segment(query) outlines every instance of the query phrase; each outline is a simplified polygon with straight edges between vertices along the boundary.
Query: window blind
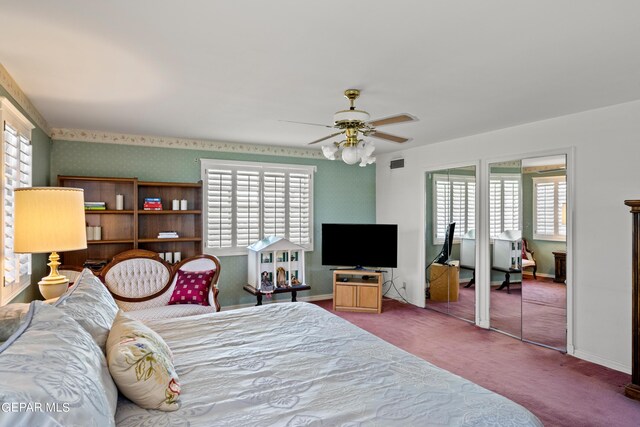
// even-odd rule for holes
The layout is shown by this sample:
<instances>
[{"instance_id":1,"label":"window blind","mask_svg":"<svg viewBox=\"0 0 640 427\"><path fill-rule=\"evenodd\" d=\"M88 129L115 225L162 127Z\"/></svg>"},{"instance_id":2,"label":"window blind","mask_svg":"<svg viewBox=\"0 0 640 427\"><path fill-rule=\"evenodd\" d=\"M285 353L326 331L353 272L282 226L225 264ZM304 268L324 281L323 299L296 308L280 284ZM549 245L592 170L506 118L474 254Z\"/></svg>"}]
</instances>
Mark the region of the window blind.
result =
<instances>
[{"instance_id":1,"label":"window blind","mask_svg":"<svg viewBox=\"0 0 640 427\"><path fill-rule=\"evenodd\" d=\"M534 187L533 202L534 238L544 240L566 240L566 225L562 223L562 214L563 208L566 204L566 178L563 176L549 177L533 178Z\"/></svg>"},{"instance_id":2,"label":"window blind","mask_svg":"<svg viewBox=\"0 0 640 427\"><path fill-rule=\"evenodd\" d=\"M310 185L311 179L311 174L291 173L289 176L289 239L294 243L302 245L311 243L311 210L311 189Z\"/></svg>"},{"instance_id":3,"label":"window blind","mask_svg":"<svg viewBox=\"0 0 640 427\"><path fill-rule=\"evenodd\" d=\"M490 234L490 238L496 238L504 231L520 229L520 208L521 204L520 199L520 188L521 184L520 177L515 175L509 175L501 176L497 175L491 177L489 189L489 212Z\"/></svg>"},{"instance_id":4,"label":"window blind","mask_svg":"<svg viewBox=\"0 0 640 427\"><path fill-rule=\"evenodd\" d=\"M4 143L3 166L4 174L3 197L3 218L4 228L3 232L4 286L14 286L28 280L31 270L31 256L27 254L17 254L13 253L14 233L14 189L31 186L32 176L32 161L31 144L28 137L19 133L15 128L5 122L3 135Z\"/></svg>"},{"instance_id":5,"label":"window blind","mask_svg":"<svg viewBox=\"0 0 640 427\"><path fill-rule=\"evenodd\" d=\"M206 237L205 250L216 255L237 255L246 254L246 247L267 236L273 235L283 237L310 250L313 248L313 172L316 167L296 165L288 165L206 159L202 159L202 175L206 192L205 233Z\"/></svg>"},{"instance_id":6,"label":"window blind","mask_svg":"<svg viewBox=\"0 0 640 427\"><path fill-rule=\"evenodd\" d=\"M450 222L456 222L454 237L458 238L463 236L468 231L475 228L475 177L470 176L440 175L434 175L434 211L435 215L434 228L434 243L440 243L443 241Z\"/></svg>"},{"instance_id":7,"label":"window blind","mask_svg":"<svg viewBox=\"0 0 640 427\"><path fill-rule=\"evenodd\" d=\"M233 213L233 172L230 170L216 169L208 169L206 172L206 183L204 187L206 192L206 205L207 209L206 222L206 246L209 248L215 248L219 249L232 247Z\"/></svg>"},{"instance_id":8,"label":"window blind","mask_svg":"<svg viewBox=\"0 0 640 427\"><path fill-rule=\"evenodd\" d=\"M273 235L282 237L286 237L286 196L287 192L286 183L286 177L285 173L279 172L266 172L264 175L263 193L264 231L264 235Z\"/></svg>"},{"instance_id":9,"label":"window blind","mask_svg":"<svg viewBox=\"0 0 640 427\"><path fill-rule=\"evenodd\" d=\"M261 238L260 225L260 177L258 172L254 171L236 171L236 212L236 246L247 246Z\"/></svg>"}]
</instances>

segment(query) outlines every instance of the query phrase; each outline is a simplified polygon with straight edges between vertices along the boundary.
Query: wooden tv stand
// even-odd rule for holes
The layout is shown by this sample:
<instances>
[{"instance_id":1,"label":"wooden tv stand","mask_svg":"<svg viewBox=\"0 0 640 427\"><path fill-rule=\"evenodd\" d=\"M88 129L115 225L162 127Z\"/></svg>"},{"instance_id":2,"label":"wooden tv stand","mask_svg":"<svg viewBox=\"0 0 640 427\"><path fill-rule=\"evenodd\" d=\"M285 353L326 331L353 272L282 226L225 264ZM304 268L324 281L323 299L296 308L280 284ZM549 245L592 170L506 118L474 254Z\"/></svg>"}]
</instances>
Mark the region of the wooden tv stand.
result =
<instances>
[{"instance_id":1,"label":"wooden tv stand","mask_svg":"<svg viewBox=\"0 0 640 427\"><path fill-rule=\"evenodd\" d=\"M383 276L381 272L368 271L362 270L335 270L333 273L333 311L349 311L358 312L381 313L382 309L382 290Z\"/></svg>"}]
</instances>

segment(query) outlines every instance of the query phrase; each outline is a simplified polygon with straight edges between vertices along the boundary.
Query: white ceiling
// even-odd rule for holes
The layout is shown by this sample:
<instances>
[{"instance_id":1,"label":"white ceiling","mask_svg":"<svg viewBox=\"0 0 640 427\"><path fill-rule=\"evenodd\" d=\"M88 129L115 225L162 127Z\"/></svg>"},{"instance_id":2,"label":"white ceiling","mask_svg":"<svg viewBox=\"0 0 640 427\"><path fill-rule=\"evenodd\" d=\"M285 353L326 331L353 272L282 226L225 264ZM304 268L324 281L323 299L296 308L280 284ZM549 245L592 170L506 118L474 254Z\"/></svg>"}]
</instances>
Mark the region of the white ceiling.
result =
<instances>
[{"instance_id":1,"label":"white ceiling","mask_svg":"<svg viewBox=\"0 0 640 427\"><path fill-rule=\"evenodd\" d=\"M329 0L317 1L275 0L265 1L91 0L0 0L0 61L52 127L298 147L330 133L330 129L282 122L286 120L330 124L334 112L347 106L343 89L358 88L364 92L356 104L376 118L398 113L412 113L421 121L379 129L415 139L404 145L375 141L379 152L411 147L615 104L640 99L640 1L600 0L463 0L435 1Z\"/></svg>"}]
</instances>

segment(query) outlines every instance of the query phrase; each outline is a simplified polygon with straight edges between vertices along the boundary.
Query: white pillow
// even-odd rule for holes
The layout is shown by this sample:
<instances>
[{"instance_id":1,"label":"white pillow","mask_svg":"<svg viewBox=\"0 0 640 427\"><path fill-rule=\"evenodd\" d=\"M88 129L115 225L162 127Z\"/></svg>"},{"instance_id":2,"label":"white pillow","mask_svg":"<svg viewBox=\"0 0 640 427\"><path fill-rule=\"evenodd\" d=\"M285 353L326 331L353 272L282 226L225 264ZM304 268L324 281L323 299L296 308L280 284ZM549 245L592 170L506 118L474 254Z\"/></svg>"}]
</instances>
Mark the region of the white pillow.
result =
<instances>
[{"instance_id":1,"label":"white pillow","mask_svg":"<svg viewBox=\"0 0 640 427\"><path fill-rule=\"evenodd\" d=\"M4 405L0 415L0 424L10 426L47 426L51 425L78 426L113 426L117 400L117 390L107 368L105 357L92 338L77 322L63 312L39 301L31 304L28 312L18 329L0 348L0 401Z\"/></svg>"},{"instance_id":2,"label":"white pillow","mask_svg":"<svg viewBox=\"0 0 640 427\"><path fill-rule=\"evenodd\" d=\"M77 279L72 288L55 302L54 306L62 310L73 318L88 332L89 332L103 352L105 351L105 344L113 321L118 311L115 301L106 286L90 270L85 268Z\"/></svg>"},{"instance_id":3,"label":"white pillow","mask_svg":"<svg viewBox=\"0 0 640 427\"><path fill-rule=\"evenodd\" d=\"M119 311L113 323L107 342L107 359L110 372L121 393L139 406L146 409L157 409L165 411L173 411L179 408L178 400L180 392L179 380L172 362L172 357L170 349L161 337L155 332L140 322L126 316L123 312Z\"/></svg>"}]
</instances>

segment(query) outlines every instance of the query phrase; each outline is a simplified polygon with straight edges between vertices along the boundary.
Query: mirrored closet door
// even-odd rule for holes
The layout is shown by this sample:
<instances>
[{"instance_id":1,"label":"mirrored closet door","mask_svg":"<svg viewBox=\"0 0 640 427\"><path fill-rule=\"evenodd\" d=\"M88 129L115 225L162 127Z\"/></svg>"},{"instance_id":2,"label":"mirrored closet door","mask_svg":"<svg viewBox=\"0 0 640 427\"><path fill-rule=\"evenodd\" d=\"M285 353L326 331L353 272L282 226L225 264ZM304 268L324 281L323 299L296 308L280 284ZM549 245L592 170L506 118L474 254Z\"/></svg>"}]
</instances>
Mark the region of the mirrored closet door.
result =
<instances>
[{"instance_id":1,"label":"mirrored closet door","mask_svg":"<svg viewBox=\"0 0 640 427\"><path fill-rule=\"evenodd\" d=\"M425 293L426 307L470 321L475 323L475 265L476 187L476 166L470 166L429 172L425 175L426 205L425 250L426 286Z\"/></svg>"},{"instance_id":2,"label":"mirrored closet door","mask_svg":"<svg viewBox=\"0 0 640 427\"><path fill-rule=\"evenodd\" d=\"M566 351L566 238L567 204L566 155L530 158L509 162L490 164L489 206L491 282L490 293L490 324L492 328L523 340Z\"/></svg>"},{"instance_id":3,"label":"mirrored closet door","mask_svg":"<svg viewBox=\"0 0 640 427\"><path fill-rule=\"evenodd\" d=\"M489 199L489 225L491 274L490 293L490 324L491 328L518 338L522 338L522 298L521 275L522 223L522 194L521 161L513 161L490 164Z\"/></svg>"}]
</instances>

